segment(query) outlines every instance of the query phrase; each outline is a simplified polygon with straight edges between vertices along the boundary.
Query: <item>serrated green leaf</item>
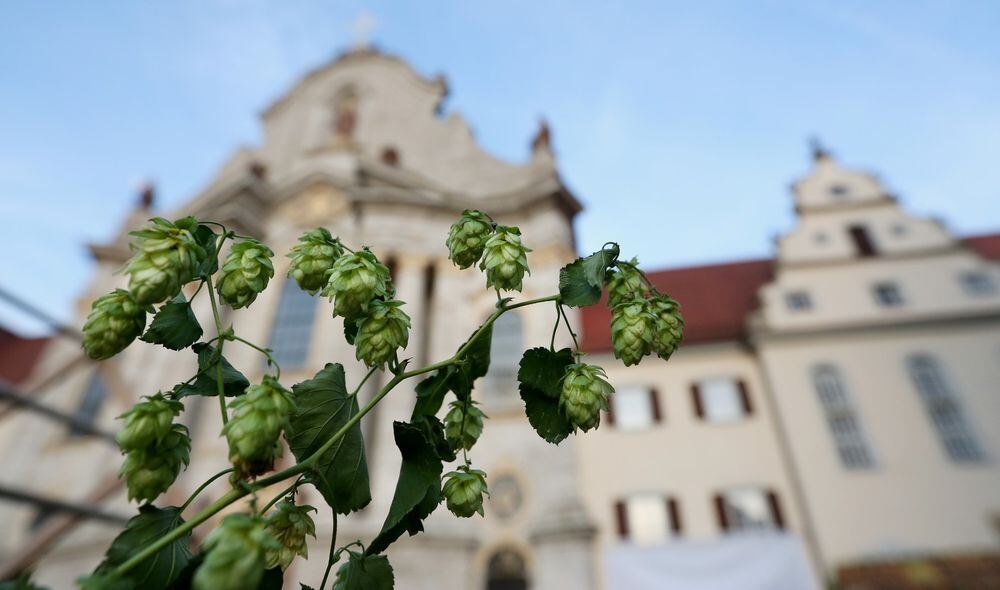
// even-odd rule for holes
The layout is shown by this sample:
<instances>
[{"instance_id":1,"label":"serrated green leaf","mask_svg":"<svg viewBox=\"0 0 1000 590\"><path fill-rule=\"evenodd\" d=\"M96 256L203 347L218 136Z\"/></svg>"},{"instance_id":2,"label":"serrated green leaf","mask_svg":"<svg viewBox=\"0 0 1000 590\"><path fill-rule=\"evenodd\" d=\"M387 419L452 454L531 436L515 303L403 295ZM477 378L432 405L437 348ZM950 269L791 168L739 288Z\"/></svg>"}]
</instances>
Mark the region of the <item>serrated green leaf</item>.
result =
<instances>
[{"instance_id":1,"label":"serrated green leaf","mask_svg":"<svg viewBox=\"0 0 1000 590\"><path fill-rule=\"evenodd\" d=\"M573 307L581 307L595 304L599 302L607 270L615 261L619 254L619 247L615 244L608 248L604 248L586 257L579 258L560 270L559 286L561 298L561 303Z\"/></svg>"},{"instance_id":2,"label":"serrated green leaf","mask_svg":"<svg viewBox=\"0 0 1000 590\"><path fill-rule=\"evenodd\" d=\"M194 344L203 335L203 330L192 310L190 303L186 301L183 293L179 293L172 300L160 307L145 333L140 339L148 343L159 344L171 350L181 350Z\"/></svg>"},{"instance_id":3,"label":"serrated green leaf","mask_svg":"<svg viewBox=\"0 0 1000 590\"><path fill-rule=\"evenodd\" d=\"M444 398L449 389L449 382L452 376L457 370L453 365L435 372L432 376L421 381L416 387L416 400L411 419L415 419L420 416L432 416L437 414L443 404Z\"/></svg>"},{"instance_id":4,"label":"serrated green leaf","mask_svg":"<svg viewBox=\"0 0 1000 590\"><path fill-rule=\"evenodd\" d=\"M196 276L203 277L207 277L218 271L217 235L212 228L203 224L197 226L197 228L193 233L195 240L206 252L206 256L197 269Z\"/></svg>"},{"instance_id":5,"label":"serrated green leaf","mask_svg":"<svg viewBox=\"0 0 1000 590\"><path fill-rule=\"evenodd\" d=\"M348 561L338 569L332 590L391 590L394 586L394 576L392 568L387 558L379 555L369 555L348 551L349 555Z\"/></svg>"},{"instance_id":6,"label":"serrated green leaf","mask_svg":"<svg viewBox=\"0 0 1000 590\"><path fill-rule=\"evenodd\" d=\"M606 274L608 269L617 259L620 253L619 245L613 243L610 248L604 248L582 259L586 280L593 286L600 288L604 285Z\"/></svg>"},{"instance_id":7,"label":"serrated green leaf","mask_svg":"<svg viewBox=\"0 0 1000 590\"><path fill-rule=\"evenodd\" d=\"M490 365L490 361L492 334L492 324L481 332L474 332L466 342L473 342L464 354L462 363L456 366L456 370L452 372L449 381L449 387L459 399L464 399L471 395L475 380L486 375Z\"/></svg>"},{"instance_id":8,"label":"serrated green leaf","mask_svg":"<svg viewBox=\"0 0 1000 590\"><path fill-rule=\"evenodd\" d=\"M172 393L177 399L192 395L217 396L217 362L214 362L215 348L205 343L196 343L191 347L198 357L198 373L194 382L190 384L179 384L172 389ZM229 363L223 355L221 361L224 392L227 397L241 395L249 385L249 380Z\"/></svg>"},{"instance_id":9,"label":"serrated green leaf","mask_svg":"<svg viewBox=\"0 0 1000 590\"><path fill-rule=\"evenodd\" d=\"M553 352L545 348L534 348L525 352L521 361L518 374L520 396L525 403L526 414L531 425L542 438L548 442L558 444L574 431L574 426L561 412L559 406L559 398L561 383L566 367L573 362L572 352L568 348Z\"/></svg>"},{"instance_id":10,"label":"serrated green leaf","mask_svg":"<svg viewBox=\"0 0 1000 590\"><path fill-rule=\"evenodd\" d=\"M286 432L286 439L292 452L299 462L315 452L359 411L357 400L347 394L343 367L339 364L327 364L314 378L295 385L292 389L296 407L291 414L290 425ZM329 505L338 513L345 514L361 509L371 501L368 469L360 420L333 446L317 460L313 472L315 485Z\"/></svg>"},{"instance_id":11,"label":"serrated green leaf","mask_svg":"<svg viewBox=\"0 0 1000 590\"><path fill-rule=\"evenodd\" d=\"M158 508L148 504L139 508L139 514L129 520L124 531L115 538L107 552L105 558L95 571L94 575L105 575L132 557L148 545L184 523L178 507ZM187 533L164 547L124 574L123 579L129 582L133 587L148 590L167 590L175 580L179 578L191 559L192 555L188 548L191 533Z\"/></svg>"}]
</instances>

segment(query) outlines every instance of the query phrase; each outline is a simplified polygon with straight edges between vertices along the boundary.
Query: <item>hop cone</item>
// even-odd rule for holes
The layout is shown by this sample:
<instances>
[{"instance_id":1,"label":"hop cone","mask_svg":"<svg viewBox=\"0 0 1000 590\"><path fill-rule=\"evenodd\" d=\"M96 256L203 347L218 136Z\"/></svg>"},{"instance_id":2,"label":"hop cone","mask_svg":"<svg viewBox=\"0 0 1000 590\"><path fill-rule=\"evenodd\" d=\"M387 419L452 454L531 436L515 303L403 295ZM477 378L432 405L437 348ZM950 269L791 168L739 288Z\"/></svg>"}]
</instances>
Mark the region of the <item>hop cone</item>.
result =
<instances>
[{"instance_id":1,"label":"hop cone","mask_svg":"<svg viewBox=\"0 0 1000 590\"><path fill-rule=\"evenodd\" d=\"M471 450L483 431L483 422L485 415L475 404L475 402L470 401L466 412L465 404L461 401L455 401L450 404L450 409L444 418L445 436L451 448Z\"/></svg>"},{"instance_id":2,"label":"hop cone","mask_svg":"<svg viewBox=\"0 0 1000 590\"><path fill-rule=\"evenodd\" d=\"M275 511L270 515L267 521L267 528L272 537L278 541L279 546L266 550L266 565L268 569L278 566L283 570L287 568L297 555L308 558L307 544L306 539L307 535L315 537L315 525L308 513L316 511L314 507L306 505L296 506L293 501L286 499L278 504Z\"/></svg>"},{"instance_id":3,"label":"hop cone","mask_svg":"<svg viewBox=\"0 0 1000 590\"><path fill-rule=\"evenodd\" d=\"M370 367L381 366L391 359L396 350L407 346L410 323L410 317L399 308L403 303L399 301L386 301L376 300L371 302L366 316L359 321L358 332L355 341L356 357Z\"/></svg>"},{"instance_id":4,"label":"hop cone","mask_svg":"<svg viewBox=\"0 0 1000 590\"><path fill-rule=\"evenodd\" d=\"M125 420L125 427L116 437L118 444L123 451L129 451L148 447L160 442L171 430L173 418L183 412L183 406L181 402L164 398L160 392L155 395L147 397L145 401L139 402L130 410L118 418Z\"/></svg>"},{"instance_id":5,"label":"hop cone","mask_svg":"<svg viewBox=\"0 0 1000 590\"><path fill-rule=\"evenodd\" d=\"M203 551L207 552L203 562L195 572L191 587L195 590L243 590L257 588L266 568L266 551L276 550L281 546L268 532L263 521L245 514L232 514L225 517L217 528L210 533L203 544Z\"/></svg>"},{"instance_id":6,"label":"hop cone","mask_svg":"<svg viewBox=\"0 0 1000 590\"><path fill-rule=\"evenodd\" d=\"M350 320L362 316L373 298L387 294L391 289L389 268L379 262L375 256L367 249L338 258L329 272L328 281L323 291L323 295L334 299L334 314Z\"/></svg>"},{"instance_id":7,"label":"hop cone","mask_svg":"<svg viewBox=\"0 0 1000 590\"><path fill-rule=\"evenodd\" d=\"M130 233L137 238L131 245L134 254L123 271L130 275L129 289L140 304L145 305L158 303L174 297L183 285L195 277L200 261L206 256L206 252L196 241L193 234L197 227L197 222L191 217L172 222L162 218L153 218L142 230Z\"/></svg>"},{"instance_id":8,"label":"hop cone","mask_svg":"<svg viewBox=\"0 0 1000 590\"><path fill-rule=\"evenodd\" d=\"M175 423L162 440L147 447L129 450L118 476L126 478L129 499L151 502L172 485L182 467L189 465L190 448L191 442L186 427Z\"/></svg>"},{"instance_id":9,"label":"hop cone","mask_svg":"<svg viewBox=\"0 0 1000 590\"><path fill-rule=\"evenodd\" d=\"M275 274L271 260L274 252L256 240L248 239L235 244L223 264L217 287L220 299L235 310L249 306L266 287L270 278Z\"/></svg>"},{"instance_id":10,"label":"hop cone","mask_svg":"<svg viewBox=\"0 0 1000 590\"><path fill-rule=\"evenodd\" d=\"M83 348L89 357L96 360L107 359L122 351L136 338L141 334L146 322L147 305L140 305L128 291L121 289L116 290L100 297L93 302L91 311L83 327Z\"/></svg>"},{"instance_id":11,"label":"hop cone","mask_svg":"<svg viewBox=\"0 0 1000 590\"><path fill-rule=\"evenodd\" d=\"M656 333L657 317L651 312L649 300L642 299L635 299L629 302L620 304L612 309L611 333L614 355L617 359L621 359L626 366L638 364L645 355L651 352L654 337Z\"/></svg>"},{"instance_id":12,"label":"hop cone","mask_svg":"<svg viewBox=\"0 0 1000 590\"><path fill-rule=\"evenodd\" d=\"M229 458L235 468L236 477L243 478L258 475L271 469L275 459L281 456L281 447L278 439L288 424L290 412L293 406L293 400L290 393L285 389L271 376L265 376L261 384L248 387L246 393L238 398L231 404L232 416L222 430L229 444Z\"/></svg>"},{"instance_id":13,"label":"hop cone","mask_svg":"<svg viewBox=\"0 0 1000 590\"><path fill-rule=\"evenodd\" d=\"M313 295L320 291L327 283L327 273L333 267L336 260L343 256L344 251L338 240L334 239L328 230L324 228L319 228L304 233L299 239L299 243L292 248L288 255L291 259L288 276L293 277L301 288Z\"/></svg>"},{"instance_id":14,"label":"hop cone","mask_svg":"<svg viewBox=\"0 0 1000 590\"><path fill-rule=\"evenodd\" d=\"M657 318L656 327L652 347L659 357L666 360L675 352L683 337L684 322L680 312L680 308L677 302L668 296L664 295L657 295L650 300L652 312Z\"/></svg>"},{"instance_id":15,"label":"hop cone","mask_svg":"<svg viewBox=\"0 0 1000 590\"><path fill-rule=\"evenodd\" d=\"M577 428L587 431L598 426L600 421L600 411L608 409L608 396L615 390L605 379L606 375L603 369L597 365L574 364L567 367L562 386L560 398L560 407L573 425Z\"/></svg>"},{"instance_id":16,"label":"hop cone","mask_svg":"<svg viewBox=\"0 0 1000 590\"><path fill-rule=\"evenodd\" d=\"M617 270L612 271L607 284L608 290L608 305L612 308L620 304L644 297L648 286L636 266L637 262L634 258L629 264L619 264Z\"/></svg>"},{"instance_id":17,"label":"hop cone","mask_svg":"<svg viewBox=\"0 0 1000 590\"><path fill-rule=\"evenodd\" d=\"M467 209L451 227L446 242L449 252L449 257L459 268L464 269L471 267L482 257L487 240L493 232L493 222L486 214L480 211Z\"/></svg>"},{"instance_id":18,"label":"hop cone","mask_svg":"<svg viewBox=\"0 0 1000 590\"><path fill-rule=\"evenodd\" d=\"M487 279L487 287L493 287L500 290L521 290L523 278L526 272L530 273L527 262L526 253L530 251L522 245L519 228L513 227L497 226L496 231L486 242L483 258L479 268L485 270Z\"/></svg>"},{"instance_id":19,"label":"hop cone","mask_svg":"<svg viewBox=\"0 0 1000 590\"><path fill-rule=\"evenodd\" d=\"M463 467L446 475L447 480L443 487L443 491L448 509L457 516L467 518L476 513L483 517L484 513L483 506L484 494L487 494L486 475L483 471Z\"/></svg>"}]
</instances>

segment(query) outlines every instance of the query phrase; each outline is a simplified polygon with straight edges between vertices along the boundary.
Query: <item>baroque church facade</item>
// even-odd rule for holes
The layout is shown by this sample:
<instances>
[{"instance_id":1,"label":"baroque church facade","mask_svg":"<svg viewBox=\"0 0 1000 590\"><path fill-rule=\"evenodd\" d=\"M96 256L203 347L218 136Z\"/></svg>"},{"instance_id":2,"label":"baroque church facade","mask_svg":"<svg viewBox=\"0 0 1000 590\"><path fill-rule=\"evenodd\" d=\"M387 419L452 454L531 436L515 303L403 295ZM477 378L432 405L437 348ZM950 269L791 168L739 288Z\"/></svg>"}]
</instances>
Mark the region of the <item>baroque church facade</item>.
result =
<instances>
[{"instance_id":1,"label":"baroque church facade","mask_svg":"<svg viewBox=\"0 0 1000 590\"><path fill-rule=\"evenodd\" d=\"M402 539L389 550L398 589L592 589L629 587L636 573L679 584L708 575L673 556L700 555L739 580L798 579L817 588L846 564L899 556L1000 552L1000 276L1000 236L958 240L938 222L909 215L874 176L842 167L831 155L818 151L813 169L793 187L799 224L779 241L775 259L651 272L653 282L680 301L687 321L686 343L669 363L649 362L627 369L610 356L609 316L603 305L570 314L592 362L605 366L617 391L600 429L553 446L539 439L525 419L515 380L520 351L549 342L553 310L535 306L504 315L494 328L492 368L474 392L489 419L471 460L488 473L491 492L484 519L458 519L440 508L417 537ZM262 145L236 151L203 191L166 217L195 215L262 238L276 253L286 253L304 230L324 225L349 244L370 246L388 265L413 325L407 356L422 365L450 355L496 305L479 273L458 271L447 258L443 236L463 208L482 208L502 224L519 226L532 252L523 297L548 296L558 283L558 270L577 256L573 220L582 206L562 183L544 123L532 139L530 160L515 166L483 152L463 118L442 112L447 82L421 76L397 58L372 50L356 50L310 73L264 112ZM25 386L42 400L113 432L117 417L141 396L168 389L196 371L194 357L138 342L117 358L97 364L80 361L77 343L53 339ZM19 484L71 501L97 504L124 515L131 511L116 480L121 455L108 441L75 435L37 415L0 422L1 473L17 474ZM330 361L344 363L349 387L364 377L328 301L310 296L285 277L287 259L278 255L274 281L249 310L229 311L225 318L243 338L272 347L287 385L309 378ZM363 422L374 499L368 507L339 522L338 543L371 539L382 526L400 466L391 421L408 417L415 397L412 388L398 387ZM56 588L69 588L75 577L92 569L120 527L93 520L72 529L37 563L37 579ZM190 400L183 416L193 435L192 464L161 502L178 505L202 481L228 464L213 400ZM116 272L129 257L127 233L153 214L146 200L129 214L117 239L90 247L98 268L76 311L80 326L93 299L125 282ZM0 504L0 563L58 522L58 516L15 504ZM321 511L311 557L290 568L290 580L320 580L333 522ZM234 345L225 355L254 382L264 370L258 352ZM226 490L219 481L191 508L193 512ZM207 298L194 304L203 326L212 325ZM372 396L381 383L372 378L360 395ZM56 382L45 377L65 368L67 377ZM762 574L747 564L774 563ZM322 506L307 490L304 500Z\"/></svg>"}]
</instances>

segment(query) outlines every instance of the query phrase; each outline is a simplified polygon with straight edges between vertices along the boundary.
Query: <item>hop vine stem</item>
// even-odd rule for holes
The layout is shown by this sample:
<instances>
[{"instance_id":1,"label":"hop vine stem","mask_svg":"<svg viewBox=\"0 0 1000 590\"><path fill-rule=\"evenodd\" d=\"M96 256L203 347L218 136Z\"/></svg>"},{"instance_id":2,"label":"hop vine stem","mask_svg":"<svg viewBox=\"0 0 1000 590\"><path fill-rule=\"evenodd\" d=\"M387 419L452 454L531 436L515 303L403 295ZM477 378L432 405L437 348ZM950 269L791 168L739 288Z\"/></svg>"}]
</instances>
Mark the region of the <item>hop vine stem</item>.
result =
<instances>
[{"instance_id":1,"label":"hop vine stem","mask_svg":"<svg viewBox=\"0 0 1000 590\"><path fill-rule=\"evenodd\" d=\"M499 307L450 358L395 375L359 412L355 414L315 452L300 463L253 482L240 482L189 520L160 537L113 570L112 576L121 576L163 548L180 538L224 509L247 495L293 477L299 476L311 470L320 457L331 448L393 389L404 380L459 363L474 343L502 314L515 309L545 302L560 301L560 295L556 294L514 303L507 303ZM218 390L224 422L227 418L221 372L221 349L225 339L220 339L219 344L220 361L218 365ZM210 278L206 278L218 331L222 332L220 317Z\"/></svg>"}]
</instances>

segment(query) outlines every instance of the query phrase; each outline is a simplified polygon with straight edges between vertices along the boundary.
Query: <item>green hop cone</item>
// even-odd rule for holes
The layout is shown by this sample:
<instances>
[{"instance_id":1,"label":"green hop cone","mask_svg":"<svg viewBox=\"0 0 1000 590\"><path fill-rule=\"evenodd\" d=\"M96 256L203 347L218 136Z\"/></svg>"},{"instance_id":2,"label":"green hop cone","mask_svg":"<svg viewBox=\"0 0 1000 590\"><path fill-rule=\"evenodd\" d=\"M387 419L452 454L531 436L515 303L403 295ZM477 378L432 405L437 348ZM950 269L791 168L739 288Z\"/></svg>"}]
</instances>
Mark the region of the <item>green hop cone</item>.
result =
<instances>
[{"instance_id":1,"label":"green hop cone","mask_svg":"<svg viewBox=\"0 0 1000 590\"><path fill-rule=\"evenodd\" d=\"M205 558L194 574L192 585L193 590L241 590L257 588L260 583L266 568L266 552L280 549L280 544L269 533L262 519L244 514L230 514L224 518L217 528L210 533L202 546Z\"/></svg>"},{"instance_id":2,"label":"green hop cone","mask_svg":"<svg viewBox=\"0 0 1000 590\"><path fill-rule=\"evenodd\" d=\"M189 465L191 443L186 426L174 424L166 435L159 441L149 446L128 451L118 477L125 477L128 491L128 499L151 502L172 485L183 466Z\"/></svg>"},{"instance_id":3,"label":"green hop cone","mask_svg":"<svg viewBox=\"0 0 1000 590\"><path fill-rule=\"evenodd\" d=\"M641 273L636 266L637 260L633 258L629 263L620 263L617 269L611 272L607 282L608 294L608 305L612 308L620 304L645 297L648 287Z\"/></svg>"},{"instance_id":4,"label":"green hop cone","mask_svg":"<svg viewBox=\"0 0 1000 590\"><path fill-rule=\"evenodd\" d=\"M132 409L118 417L126 422L124 429L118 433L116 439L122 451L129 451L148 447L161 441L171 431L173 418L181 413L184 407L181 402L165 398L160 392L136 404Z\"/></svg>"},{"instance_id":5,"label":"green hop cone","mask_svg":"<svg viewBox=\"0 0 1000 590\"><path fill-rule=\"evenodd\" d=\"M83 348L89 357L96 360L107 359L122 351L141 334L145 326L148 306L139 304L130 292L122 289L117 290L102 296L95 300L83 328Z\"/></svg>"},{"instance_id":6,"label":"green hop cone","mask_svg":"<svg viewBox=\"0 0 1000 590\"><path fill-rule=\"evenodd\" d=\"M291 260L288 275L296 280L300 288L314 295L322 289L327 283L328 278L327 274L344 252L343 248L337 239L333 238L329 231L324 228L319 228L304 233L299 239L299 243L292 248L288 255Z\"/></svg>"},{"instance_id":7,"label":"green hop cone","mask_svg":"<svg viewBox=\"0 0 1000 590\"><path fill-rule=\"evenodd\" d=\"M581 364L568 365L564 377L559 402L562 411L576 428L587 431L598 426L600 422L600 411L608 409L608 397L615 389L605 380L606 374L600 366Z\"/></svg>"},{"instance_id":8,"label":"green hop cone","mask_svg":"<svg viewBox=\"0 0 1000 590\"><path fill-rule=\"evenodd\" d=\"M194 237L198 222L190 217L172 222L158 217L150 220L143 230L130 233L137 238L130 246L134 253L123 272L130 275L129 289L141 305L155 304L174 297L184 284L194 279L200 262L207 254Z\"/></svg>"},{"instance_id":9,"label":"green hop cone","mask_svg":"<svg viewBox=\"0 0 1000 590\"><path fill-rule=\"evenodd\" d=\"M678 347L683 337L684 322L680 310L679 304L673 299L665 295L657 295L650 299L652 313L656 316L657 320L652 348L661 359L668 360Z\"/></svg>"},{"instance_id":10,"label":"green hop cone","mask_svg":"<svg viewBox=\"0 0 1000 590\"><path fill-rule=\"evenodd\" d=\"M651 352L654 338L656 333L657 318L651 311L651 306L648 300L642 299L635 299L629 302L622 303L614 307L612 311L611 334L614 356L622 361L627 366L638 364L644 356Z\"/></svg>"},{"instance_id":11,"label":"green hop cone","mask_svg":"<svg viewBox=\"0 0 1000 590\"><path fill-rule=\"evenodd\" d=\"M521 291L524 274L530 272L527 262L526 253L530 251L521 242L519 228L513 227L497 226L494 234L486 241L484 253L480 268L486 272L487 282L487 287L493 287L499 290L513 291Z\"/></svg>"},{"instance_id":12,"label":"green hop cone","mask_svg":"<svg viewBox=\"0 0 1000 590\"><path fill-rule=\"evenodd\" d=\"M294 403L290 392L283 387L270 375L264 377L261 385L252 385L230 405L232 416L221 432L227 437L229 448L229 458L235 469L235 476L242 479L260 474L271 470L275 459L281 456L280 435L289 423L289 415Z\"/></svg>"},{"instance_id":13,"label":"green hop cone","mask_svg":"<svg viewBox=\"0 0 1000 590\"><path fill-rule=\"evenodd\" d=\"M382 366L391 359L397 350L407 346L410 317L400 309L404 302L373 300L368 309L368 314L359 321L357 335L355 341L356 357L370 367Z\"/></svg>"},{"instance_id":14,"label":"green hop cone","mask_svg":"<svg viewBox=\"0 0 1000 590\"><path fill-rule=\"evenodd\" d=\"M389 269L378 261L374 254L366 249L355 253L343 256L336 261L330 270L327 283L323 291L323 295L334 299L334 314L347 319L354 319L363 315L369 303L377 297L385 295L392 291Z\"/></svg>"},{"instance_id":15,"label":"green hop cone","mask_svg":"<svg viewBox=\"0 0 1000 590\"><path fill-rule=\"evenodd\" d=\"M308 555L306 536L315 536L315 525L309 513L317 511L314 507L306 505L298 506L290 499L285 499L277 505L276 509L267 520L267 530L278 543L277 547L271 548L266 551L266 565L268 569L280 566L282 570L286 570L297 555L307 559Z\"/></svg>"},{"instance_id":16,"label":"green hop cone","mask_svg":"<svg viewBox=\"0 0 1000 590\"><path fill-rule=\"evenodd\" d=\"M464 269L471 267L482 257L487 241L493 232L494 225L491 219L482 211L466 209L462 214L460 218L451 226L446 243L449 253L449 257L459 268Z\"/></svg>"},{"instance_id":17,"label":"green hop cone","mask_svg":"<svg viewBox=\"0 0 1000 590\"><path fill-rule=\"evenodd\" d=\"M233 246L222 267L217 289L221 300L235 310L249 306L266 287L274 272L272 261L273 253L268 247L253 239L246 239Z\"/></svg>"},{"instance_id":18,"label":"green hop cone","mask_svg":"<svg viewBox=\"0 0 1000 590\"><path fill-rule=\"evenodd\" d=\"M464 518L470 517L474 514L484 515L483 505L484 495L488 495L486 480L486 473L480 470L471 469L466 466L462 466L457 470L449 473L445 476L447 480L444 485L442 491L445 497L448 509L457 516Z\"/></svg>"},{"instance_id":19,"label":"green hop cone","mask_svg":"<svg viewBox=\"0 0 1000 590\"><path fill-rule=\"evenodd\" d=\"M456 400L450 404L450 409L444 418L445 436L451 448L458 449L471 450L483 431L485 414L470 400L467 411L463 402Z\"/></svg>"}]
</instances>

